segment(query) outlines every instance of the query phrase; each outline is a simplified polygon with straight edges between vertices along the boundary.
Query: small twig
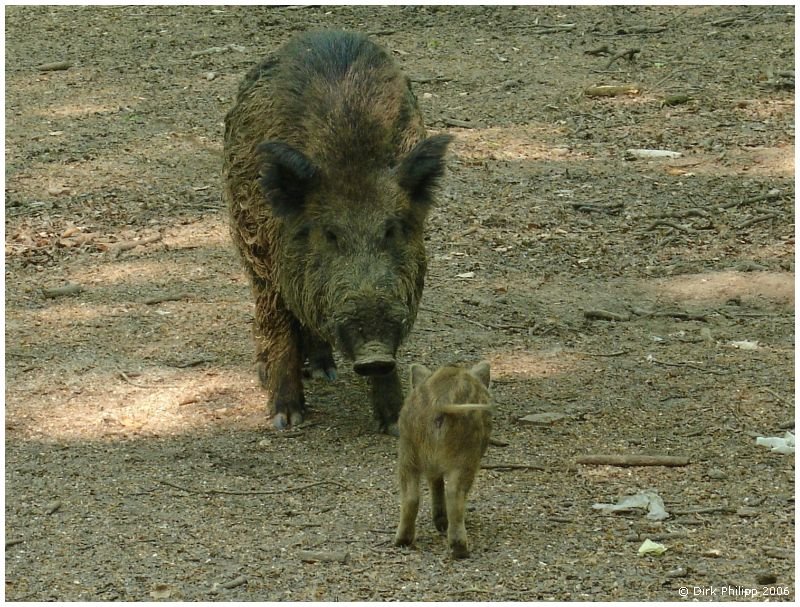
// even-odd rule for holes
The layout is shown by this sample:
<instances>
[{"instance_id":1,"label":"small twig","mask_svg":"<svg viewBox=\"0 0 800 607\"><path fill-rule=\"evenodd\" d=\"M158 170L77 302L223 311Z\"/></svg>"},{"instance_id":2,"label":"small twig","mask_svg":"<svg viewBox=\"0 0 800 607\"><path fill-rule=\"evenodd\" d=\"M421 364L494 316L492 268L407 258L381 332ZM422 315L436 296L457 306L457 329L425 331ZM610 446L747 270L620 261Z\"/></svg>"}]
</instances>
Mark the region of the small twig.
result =
<instances>
[{"instance_id":1,"label":"small twig","mask_svg":"<svg viewBox=\"0 0 800 607\"><path fill-rule=\"evenodd\" d=\"M763 552L768 556L773 558L786 559L794 559L795 555L795 551L774 547L766 546L768 547L763 547Z\"/></svg>"},{"instance_id":2,"label":"small twig","mask_svg":"<svg viewBox=\"0 0 800 607\"><path fill-rule=\"evenodd\" d=\"M189 298L189 293L182 292L178 293L165 294L157 296L152 297L147 299L142 302L146 305L153 305L165 302L184 300Z\"/></svg>"},{"instance_id":3,"label":"small twig","mask_svg":"<svg viewBox=\"0 0 800 607\"><path fill-rule=\"evenodd\" d=\"M410 80L415 83L421 84L434 83L442 83L451 82L453 78L445 77L438 76L436 77L411 77Z\"/></svg>"},{"instance_id":4,"label":"small twig","mask_svg":"<svg viewBox=\"0 0 800 607\"><path fill-rule=\"evenodd\" d=\"M625 467L636 466L663 466L674 467L685 466L690 463L688 457L676 456L656 456L634 455L590 455L586 456L581 456L576 459L576 464L591 465L605 465Z\"/></svg>"},{"instance_id":5,"label":"small twig","mask_svg":"<svg viewBox=\"0 0 800 607\"><path fill-rule=\"evenodd\" d=\"M573 202L569 204L577 211L588 212L600 212L610 214L618 214L624 207L624 202L616 202L603 205L592 202Z\"/></svg>"},{"instance_id":6,"label":"small twig","mask_svg":"<svg viewBox=\"0 0 800 607\"><path fill-rule=\"evenodd\" d=\"M768 220L777 218L780 216L779 213L773 212L769 212L764 214L753 217L750 219L743 222L736 226L736 229L741 229L749 227L757 223Z\"/></svg>"},{"instance_id":7,"label":"small twig","mask_svg":"<svg viewBox=\"0 0 800 607\"><path fill-rule=\"evenodd\" d=\"M777 399L779 403L783 403L785 405L787 402L785 398L784 398L779 394L773 390L771 390L768 388L761 388L762 391L771 394Z\"/></svg>"},{"instance_id":8,"label":"small twig","mask_svg":"<svg viewBox=\"0 0 800 607\"><path fill-rule=\"evenodd\" d=\"M613 357L625 355L630 351L627 350L622 350L609 353L597 353L581 351L573 351L570 353L575 354L588 356L599 357Z\"/></svg>"},{"instance_id":9,"label":"small twig","mask_svg":"<svg viewBox=\"0 0 800 607\"><path fill-rule=\"evenodd\" d=\"M489 440L489 444L493 446L504 447L509 446L510 442L495 438L490 438Z\"/></svg>"},{"instance_id":10,"label":"small twig","mask_svg":"<svg viewBox=\"0 0 800 607\"><path fill-rule=\"evenodd\" d=\"M764 15L767 11L761 11L761 12L748 16L743 16L729 17L706 23L713 27L726 27L732 25L738 24L757 19Z\"/></svg>"},{"instance_id":11,"label":"small twig","mask_svg":"<svg viewBox=\"0 0 800 607\"><path fill-rule=\"evenodd\" d=\"M210 354L202 354L194 358L165 362L166 365L177 368L187 368L209 363L214 362L217 360L215 356Z\"/></svg>"},{"instance_id":12,"label":"small twig","mask_svg":"<svg viewBox=\"0 0 800 607\"><path fill-rule=\"evenodd\" d=\"M729 506L717 506L715 507L706 507L690 508L682 510L673 510L669 512L674 516L688 515L697 514L709 514L721 512L724 513L735 513L737 509Z\"/></svg>"},{"instance_id":13,"label":"small twig","mask_svg":"<svg viewBox=\"0 0 800 607\"><path fill-rule=\"evenodd\" d=\"M632 533L625 537L626 541L634 542L643 541L647 539L654 541L660 541L685 538L689 535L687 532L675 532L649 533L644 532L640 533Z\"/></svg>"},{"instance_id":14,"label":"small twig","mask_svg":"<svg viewBox=\"0 0 800 607\"><path fill-rule=\"evenodd\" d=\"M597 33L594 35L606 37L618 36L639 35L660 33L667 30L667 27L655 26L635 26L626 30L622 29L612 33Z\"/></svg>"},{"instance_id":15,"label":"small twig","mask_svg":"<svg viewBox=\"0 0 800 607\"><path fill-rule=\"evenodd\" d=\"M306 551L304 550L297 553L298 557L301 561L310 563L319 562L333 562L346 563L350 557L350 553L343 551L324 552L316 551Z\"/></svg>"},{"instance_id":16,"label":"small twig","mask_svg":"<svg viewBox=\"0 0 800 607\"><path fill-rule=\"evenodd\" d=\"M639 48L633 48L623 51L619 52L612 56L606 65L604 69L609 69L618 59L626 58L629 62L633 62L635 58L635 55L641 52Z\"/></svg>"},{"instance_id":17,"label":"small twig","mask_svg":"<svg viewBox=\"0 0 800 607\"><path fill-rule=\"evenodd\" d=\"M742 205L746 205L764 201L773 201L778 200L784 196L784 193L778 189L773 189L768 192L748 199L732 201L724 204L719 207L723 209L728 209Z\"/></svg>"},{"instance_id":18,"label":"small twig","mask_svg":"<svg viewBox=\"0 0 800 607\"><path fill-rule=\"evenodd\" d=\"M562 25L549 25L541 26L537 29L532 30L530 33L535 35L538 34L540 35L545 34L565 32L574 30L577 26L577 24L564 24Z\"/></svg>"},{"instance_id":19,"label":"small twig","mask_svg":"<svg viewBox=\"0 0 800 607\"><path fill-rule=\"evenodd\" d=\"M469 318L465 313L459 312L455 314L421 306L419 309L423 311L430 312L437 314L443 314L452 318L460 318L485 330L503 330L514 329L525 330L530 328L524 325L507 324L501 325L484 324Z\"/></svg>"},{"instance_id":20,"label":"small twig","mask_svg":"<svg viewBox=\"0 0 800 607\"><path fill-rule=\"evenodd\" d=\"M287 493L291 492L304 490L316 486L327 484L332 484L347 490L346 486L334 480L323 480L278 490L266 491L234 491L214 489L201 490L185 487L163 480L159 480L160 483L178 489L191 493L200 494L247 495L267 495Z\"/></svg>"},{"instance_id":21,"label":"small twig","mask_svg":"<svg viewBox=\"0 0 800 607\"><path fill-rule=\"evenodd\" d=\"M25 540L21 538L17 538L13 539L7 539L5 542L5 547L7 548L23 543Z\"/></svg>"},{"instance_id":22,"label":"small twig","mask_svg":"<svg viewBox=\"0 0 800 607\"><path fill-rule=\"evenodd\" d=\"M598 309L594 310L584 310L584 317L588 320L603 320L610 321L625 322L630 320L630 315L625 315L603 310Z\"/></svg>"},{"instance_id":23,"label":"small twig","mask_svg":"<svg viewBox=\"0 0 800 607\"><path fill-rule=\"evenodd\" d=\"M725 375L728 373L709 369L688 363L675 363L660 361L652 357L648 357L648 360L653 363L665 366L684 367L693 369L713 374L720 375Z\"/></svg>"},{"instance_id":24,"label":"small twig","mask_svg":"<svg viewBox=\"0 0 800 607\"><path fill-rule=\"evenodd\" d=\"M36 67L40 72L54 71L61 71L70 69L73 65L67 61L57 61L59 62L54 62L42 64Z\"/></svg>"},{"instance_id":25,"label":"small twig","mask_svg":"<svg viewBox=\"0 0 800 607\"><path fill-rule=\"evenodd\" d=\"M231 589L246 584L248 580L247 580L246 576L242 575L232 580L223 583L218 586L225 589Z\"/></svg>"},{"instance_id":26,"label":"small twig","mask_svg":"<svg viewBox=\"0 0 800 607\"><path fill-rule=\"evenodd\" d=\"M485 125L477 122L472 122L459 120L445 117L440 120L447 126L450 126L462 128L475 129L485 128Z\"/></svg>"},{"instance_id":27,"label":"small twig","mask_svg":"<svg viewBox=\"0 0 800 607\"><path fill-rule=\"evenodd\" d=\"M536 465L514 464L499 464L497 465L491 464L481 465L481 469L492 470L499 472L503 472L517 470L527 470L546 471L548 468Z\"/></svg>"},{"instance_id":28,"label":"small twig","mask_svg":"<svg viewBox=\"0 0 800 607\"><path fill-rule=\"evenodd\" d=\"M601 56L610 55L612 51L607 44L601 46L597 48L584 51L584 54L588 55L597 56Z\"/></svg>"},{"instance_id":29,"label":"small twig","mask_svg":"<svg viewBox=\"0 0 800 607\"><path fill-rule=\"evenodd\" d=\"M669 317L687 321L694 320L705 322L707 321L706 315L679 311L651 312L638 308L633 308L632 313L637 316L650 318L657 317Z\"/></svg>"},{"instance_id":30,"label":"small twig","mask_svg":"<svg viewBox=\"0 0 800 607\"><path fill-rule=\"evenodd\" d=\"M157 384L142 384L137 382L133 380L123 371L119 371L118 374L120 377L122 379L133 386L146 389L155 388L174 387L178 387L177 385Z\"/></svg>"},{"instance_id":31,"label":"small twig","mask_svg":"<svg viewBox=\"0 0 800 607\"><path fill-rule=\"evenodd\" d=\"M42 293L45 298L50 299L62 296L77 294L83 291L83 286L77 283L70 283L64 286L52 288L42 288Z\"/></svg>"},{"instance_id":32,"label":"small twig","mask_svg":"<svg viewBox=\"0 0 800 607\"><path fill-rule=\"evenodd\" d=\"M681 219L694 216L705 218L709 218L711 213L699 208L692 208L682 211L668 211L649 217L652 219L659 219L672 218Z\"/></svg>"}]
</instances>

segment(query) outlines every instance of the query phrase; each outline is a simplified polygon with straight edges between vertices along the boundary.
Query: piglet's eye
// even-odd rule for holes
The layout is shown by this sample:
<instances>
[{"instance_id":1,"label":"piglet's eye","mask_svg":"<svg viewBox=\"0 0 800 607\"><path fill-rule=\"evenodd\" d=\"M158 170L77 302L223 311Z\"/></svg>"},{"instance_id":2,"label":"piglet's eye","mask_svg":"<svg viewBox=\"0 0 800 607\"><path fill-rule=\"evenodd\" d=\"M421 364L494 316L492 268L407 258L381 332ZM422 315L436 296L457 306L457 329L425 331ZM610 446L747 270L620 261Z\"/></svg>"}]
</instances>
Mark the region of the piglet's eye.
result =
<instances>
[{"instance_id":1,"label":"piglet's eye","mask_svg":"<svg viewBox=\"0 0 800 607\"><path fill-rule=\"evenodd\" d=\"M338 238L337 234L333 231L327 228L324 232L325 237L327 241L331 244L337 244L338 242Z\"/></svg>"}]
</instances>

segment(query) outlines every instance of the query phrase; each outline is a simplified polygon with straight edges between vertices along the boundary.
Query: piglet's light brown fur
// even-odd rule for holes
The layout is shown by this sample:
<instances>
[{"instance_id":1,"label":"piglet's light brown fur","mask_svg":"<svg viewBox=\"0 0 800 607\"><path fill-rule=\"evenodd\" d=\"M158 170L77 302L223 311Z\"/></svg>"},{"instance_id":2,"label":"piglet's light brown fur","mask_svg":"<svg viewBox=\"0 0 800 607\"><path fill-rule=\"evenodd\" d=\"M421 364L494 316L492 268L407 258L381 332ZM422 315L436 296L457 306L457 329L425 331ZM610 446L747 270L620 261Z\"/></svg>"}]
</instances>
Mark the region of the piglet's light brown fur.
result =
<instances>
[{"instance_id":1,"label":"piglet's light brown fur","mask_svg":"<svg viewBox=\"0 0 800 607\"><path fill-rule=\"evenodd\" d=\"M401 515L395 541L398 546L413 544L415 534L415 523L419 505L419 482L421 474L425 476L431 488L433 517L436 529L442 533L446 531L453 558L464 558L470 555L464 521L465 501L480 465L480 460L488 445L491 428L490 368L488 363L482 362L469 369L449 366L433 372L420 365L411 365L411 390L399 415L399 476L401 496Z\"/></svg>"}]
</instances>

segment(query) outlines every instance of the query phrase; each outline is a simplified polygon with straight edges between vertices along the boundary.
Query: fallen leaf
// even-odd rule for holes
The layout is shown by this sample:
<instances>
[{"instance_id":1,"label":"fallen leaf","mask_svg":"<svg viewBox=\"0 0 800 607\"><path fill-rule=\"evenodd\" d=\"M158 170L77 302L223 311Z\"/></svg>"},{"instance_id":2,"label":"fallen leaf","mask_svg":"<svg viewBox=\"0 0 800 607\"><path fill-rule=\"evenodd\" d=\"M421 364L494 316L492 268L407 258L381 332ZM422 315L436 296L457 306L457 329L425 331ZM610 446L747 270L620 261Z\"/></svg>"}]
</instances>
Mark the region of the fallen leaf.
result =
<instances>
[{"instance_id":1,"label":"fallen leaf","mask_svg":"<svg viewBox=\"0 0 800 607\"><path fill-rule=\"evenodd\" d=\"M659 555L663 554L667 549L663 544L657 543L647 538L638 549L638 554L643 555L650 554Z\"/></svg>"}]
</instances>

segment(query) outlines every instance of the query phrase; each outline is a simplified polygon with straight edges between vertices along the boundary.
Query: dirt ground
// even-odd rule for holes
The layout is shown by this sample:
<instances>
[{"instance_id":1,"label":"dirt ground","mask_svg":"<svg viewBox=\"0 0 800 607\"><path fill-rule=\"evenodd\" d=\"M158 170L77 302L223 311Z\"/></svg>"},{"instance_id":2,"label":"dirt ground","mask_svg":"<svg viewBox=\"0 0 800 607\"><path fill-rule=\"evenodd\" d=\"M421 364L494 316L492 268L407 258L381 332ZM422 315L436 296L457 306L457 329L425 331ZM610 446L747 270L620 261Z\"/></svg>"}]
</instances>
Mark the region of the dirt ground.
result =
<instances>
[{"instance_id":1,"label":"dirt ground","mask_svg":"<svg viewBox=\"0 0 800 607\"><path fill-rule=\"evenodd\" d=\"M6 7L5 390L5 595L8 600L357 600L682 600L794 600L794 458L756 444L756 436L779 437L794 429L794 7L702 7L57 7ZM455 134L442 192L428 228L429 273L420 317L400 356L405 382L407 364L491 361L497 410L494 437L468 503L472 558L454 562L431 522L427 488L424 492L415 548L391 545L399 510L395 473L396 439L376 433L364 382L342 363L336 383L308 383L309 420L285 433L271 429L255 371L249 285L229 242L220 189L222 121L245 70L296 32L321 26L366 31L392 52L412 79L430 130ZM592 507L646 491L662 497L669 518L651 521L644 510L610 513ZM583 455L686 456L689 465L625 467L577 463ZM628 148L679 151L677 158L629 158ZM628 85L626 95L590 96L583 92L594 85ZM647 538L667 547L662 555L637 553ZM73 295L46 291L70 284L83 287ZM41 69L52 62L68 62L68 69Z\"/></svg>"}]
</instances>

